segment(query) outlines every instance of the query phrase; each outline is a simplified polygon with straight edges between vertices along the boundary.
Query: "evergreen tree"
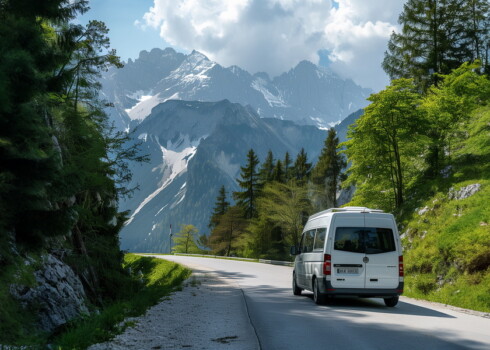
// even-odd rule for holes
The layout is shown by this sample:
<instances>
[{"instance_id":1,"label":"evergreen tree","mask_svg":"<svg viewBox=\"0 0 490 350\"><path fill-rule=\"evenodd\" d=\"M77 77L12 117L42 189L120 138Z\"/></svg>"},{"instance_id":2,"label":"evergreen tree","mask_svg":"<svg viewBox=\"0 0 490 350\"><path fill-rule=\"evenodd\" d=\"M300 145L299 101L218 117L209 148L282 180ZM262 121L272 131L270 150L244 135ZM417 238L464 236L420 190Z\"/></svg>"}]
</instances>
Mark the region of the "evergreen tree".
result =
<instances>
[{"instance_id":1,"label":"evergreen tree","mask_svg":"<svg viewBox=\"0 0 490 350\"><path fill-rule=\"evenodd\" d=\"M401 33L393 33L389 41L383 64L384 69L392 79L403 78L415 78L418 86L425 90L433 83L437 83L437 75L433 73L447 74L466 61L481 59L488 53L488 47L484 46L488 39L489 25L488 1L446 0L410 0L404 5L404 9L399 18L399 22L402 27Z\"/></svg>"},{"instance_id":2,"label":"evergreen tree","mask_svg":"<svg viewBox=\"0 0 490 350\"><path fill-rule=\"evenodd\" d=\"M237 205L244 209L245 218L251 218L257 215L256 201L259 194L259 181L257 169L259 162L257 157L253 149L250 149L247 155L247 163L245 167L241 167L240 179L237 179L239 185L244 191L238 191L233 193L234 198L237 202Z\"/></svg>"},{"instance_id":3,"label":"evergreen tree","mask_svg":"<svg viewBox=\"0 0 490 350\"><path fill-rule=\"evenodd\" d=\"M263 185L268 182L272 180L274 165L274 159L273 154L271 150L269 150L266 157L265 161L261 164L261 166L259 170L259 177L261 185Z\"/></svg>"},{"instance_id":4,"label":"evergreen tree","mask_svg":"<svg viewBox=\"0 0 490 350\"><path fill-rule=\"evenodd\" d=\"M226 196L227 198L225 187L226 186L222 185L219 191L219 193L216 199L215 207L214 208L208 226L211 230L215 228L219 222L221 218L225 213L229 207L230 203L228 202Z\"/></svg>"},{"instance_id":5,"label":"evergreen tree","mask_svg":"<svg viewBox=\"0 0 490 350\"><path fill-rule=\"evenodd\" d=\"M284 182L284 172L282 162L279 160L277 160L273 170L272 179L273 181L280 182Z\"/></svg>"},{"instance_id":6,"label":"evergreen tree","mask_svg":"<svg viewBox=\"0 0 490 350\"><path fill-rule=\"evenodd\" d=\"M330 128L325 143L319 158L318 162L312 172L311 178L312 182L320 187L322 194L322 198L321 203L324 208L333 207L337 207L336 196L342 174L342 169L346 168L346 163L342 154L337 151L339 142L334 128Z\"/></svg>"},{"instance_id":7,"label":"evergreen tree","mask_svg":"<svg viewBox=\"0 0 490 350\"><path fill-rule=\"evenodd\" d=\"M86 0L69 3L60 0L26 1L3 0L0 5L0 47L2 54L0 61L0 208L2 212L0 219L0 241L6 242L5 236L8 232L15 233L16 241L35 246L42 246L44 237L66 234L73 223L73 209L54 204L65 199L60 196L58 185L62 177L62 165L50 119L50 104L49 95L57 88L51 73L57 68L56 51L55 47L46 41L53 37L53 28L46 23L65 23L88 9Z\"/></svg>"},{"instance_id":8,"label":"evergreen tree","mask_svg":"<svg viewBox=\"0 0 490 350\"><path fill-rule=\"evenodd\" d=\"M292 177L291 172L292 174L292 161L289 152L286 152L285 155L283 163L284 169L284 177L286 182L290 180Z\"/></svg>"},{"instance_id":9,"label":"evergreen tree","mask_svg":"<svg viewBox=\"0 0 490 350\"><path fill-rule=\"evenodd\" d=\"M228 209L221 219L217 226L213 230L209 238L209 244L212 250L213 254L219 255L230 256L236 253L237 250L241 248L240 244L239 237L243 235L248 224L247 220L244 217L244 210L239 206L233 206Z\"/></svg>"},{"instance_id":10,"label":"evergreen tree","mask_svg":"<svg viewBox=\"0 0 490 350\"><path fill-rule=\"evenodd\" d=\"M312 164L308 162L308 159L307 154L304 149L303 147L298 154L294 163L294 165L292 171L293 178L297 180L300 183L305 183L306 181L309 177L311 170Z\"/></svg>"}]
</instances>

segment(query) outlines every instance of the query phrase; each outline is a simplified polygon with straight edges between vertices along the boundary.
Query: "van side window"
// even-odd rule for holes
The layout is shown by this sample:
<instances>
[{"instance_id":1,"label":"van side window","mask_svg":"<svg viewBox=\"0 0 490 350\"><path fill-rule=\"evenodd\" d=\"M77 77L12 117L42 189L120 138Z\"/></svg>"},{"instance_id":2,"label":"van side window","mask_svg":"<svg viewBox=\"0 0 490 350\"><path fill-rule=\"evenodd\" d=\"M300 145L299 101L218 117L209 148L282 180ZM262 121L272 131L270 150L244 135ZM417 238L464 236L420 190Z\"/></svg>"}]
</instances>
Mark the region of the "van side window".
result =
<instances>
[{"instance_id":1,"label":"van side window","mask_svg":"<svg viewBox=\"0 0 490 350\"><path fill-rule=\"evenodd\" d=\"M320 229L316 229L316 233L315 238L313 250L316 251L323 251L325 240L326 232L326 228L318 228Z\"/></svg>"},{"instance_id":2,"label":"van side window","mask_svg":"<svg viewBox=\"0 0 490 350\"><path fill-rule=\"evenodd\" d=\"M315 230L308 230L310 231L306 231L303 235L302 245L301 252L304 253L310 252L313 250L313 246L314 240Z\"/></svg>"}]
</instances>

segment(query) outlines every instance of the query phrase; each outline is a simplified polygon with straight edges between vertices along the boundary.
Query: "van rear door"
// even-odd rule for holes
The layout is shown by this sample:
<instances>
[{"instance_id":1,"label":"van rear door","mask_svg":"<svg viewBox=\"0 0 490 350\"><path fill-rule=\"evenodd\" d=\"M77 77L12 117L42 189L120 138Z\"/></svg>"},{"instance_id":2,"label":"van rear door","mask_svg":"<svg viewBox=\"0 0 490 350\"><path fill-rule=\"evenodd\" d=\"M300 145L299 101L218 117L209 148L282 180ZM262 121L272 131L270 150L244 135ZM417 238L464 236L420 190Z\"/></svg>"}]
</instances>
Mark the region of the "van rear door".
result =
<instances>
[{"instance_id":1,"label":"van rear door","mask_svg":"<svg viewBox=\"0 0 490 350\"><path fill-rule=\"evenodd\" d=\"M364 215L357 213L344 213L335 215L334 221L331 227L333 238L333 246L331 252L332 273L331 282L333 288L364 288L365 284L365 269L363 259L365 256L362 244L362 232L364 225Z\"/></svg>"},{"instance_id":2,"label":"van rear door","mask_svg":"<svg viewBox=\"0 0 490 350\"><path fill-rule=\"evenodd\" d=\"M397 243L395 239L396 230L394 226L394 222L391 215L372 215L366 214L366 222L365 234L366 260L365 268L366 288L383 289L389 289L398 287L399 279L398 262L400 253L397 248Z\"/></svg>"}]
</instances>

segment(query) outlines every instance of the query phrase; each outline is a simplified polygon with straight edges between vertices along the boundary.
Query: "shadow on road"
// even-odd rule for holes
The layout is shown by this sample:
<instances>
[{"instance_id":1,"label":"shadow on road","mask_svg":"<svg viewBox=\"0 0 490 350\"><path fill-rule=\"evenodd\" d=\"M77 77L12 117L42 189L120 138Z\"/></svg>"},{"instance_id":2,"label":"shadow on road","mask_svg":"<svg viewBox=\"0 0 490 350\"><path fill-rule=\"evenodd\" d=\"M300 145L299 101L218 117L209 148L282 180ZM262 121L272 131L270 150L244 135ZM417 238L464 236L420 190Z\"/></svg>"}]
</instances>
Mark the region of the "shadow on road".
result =
<instances>
[{"instance_id":1,"label":"shadow on road","mask_svg":"<svg viewBox=\"0 0 490 350\"><path fill-rule=\"evenodd\" d=\"M294 296L289 289L261 285L257 287L248 287L244 289L251 316L265 349L270 348L314 348L320 338L329 349L448 349L486 349L486 345L471 339L464 338L464 333L451 332L443 328L435 332L433 327L420 327L422 323L439 324L436 318L450 320L456 318L452 315L407 303L401 302L394 308L386 307L382 299L338 298L326 305L317 305L313 302L311 293L305 291L302 296ZM405 325L405 321L410 319L411 323ZM383 317L378 314L388 314Z\"/></svg>"}]
</instances>

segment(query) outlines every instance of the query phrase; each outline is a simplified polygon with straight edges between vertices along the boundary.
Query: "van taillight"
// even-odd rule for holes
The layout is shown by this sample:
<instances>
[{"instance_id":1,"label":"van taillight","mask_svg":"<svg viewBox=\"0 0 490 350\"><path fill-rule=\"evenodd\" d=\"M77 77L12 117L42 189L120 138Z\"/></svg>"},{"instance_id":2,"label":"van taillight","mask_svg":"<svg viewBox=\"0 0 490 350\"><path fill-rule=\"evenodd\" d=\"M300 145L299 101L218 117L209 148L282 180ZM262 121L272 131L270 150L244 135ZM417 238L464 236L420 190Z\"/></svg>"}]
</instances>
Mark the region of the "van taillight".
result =
<instances>
[{"instance_id":1,"label":"van taillight","mask_svg":"<svg viewBox=\"0 0 490 350\"><path fill-rule=\"evenodd\" d=\"M403 277L404 275L404 271L403 256L399 256L399 277Z\"/></svg>"},{"instance_id":2,"label":"van taillight","mask_svg":"<svg viewBox=\"0 0 490 350\"><path fill-rule=\"evenodd\" d=\"M331 255L329 254L324 254L323 272L324 275L331 275Z\"/></svg>"}]
</instances>

